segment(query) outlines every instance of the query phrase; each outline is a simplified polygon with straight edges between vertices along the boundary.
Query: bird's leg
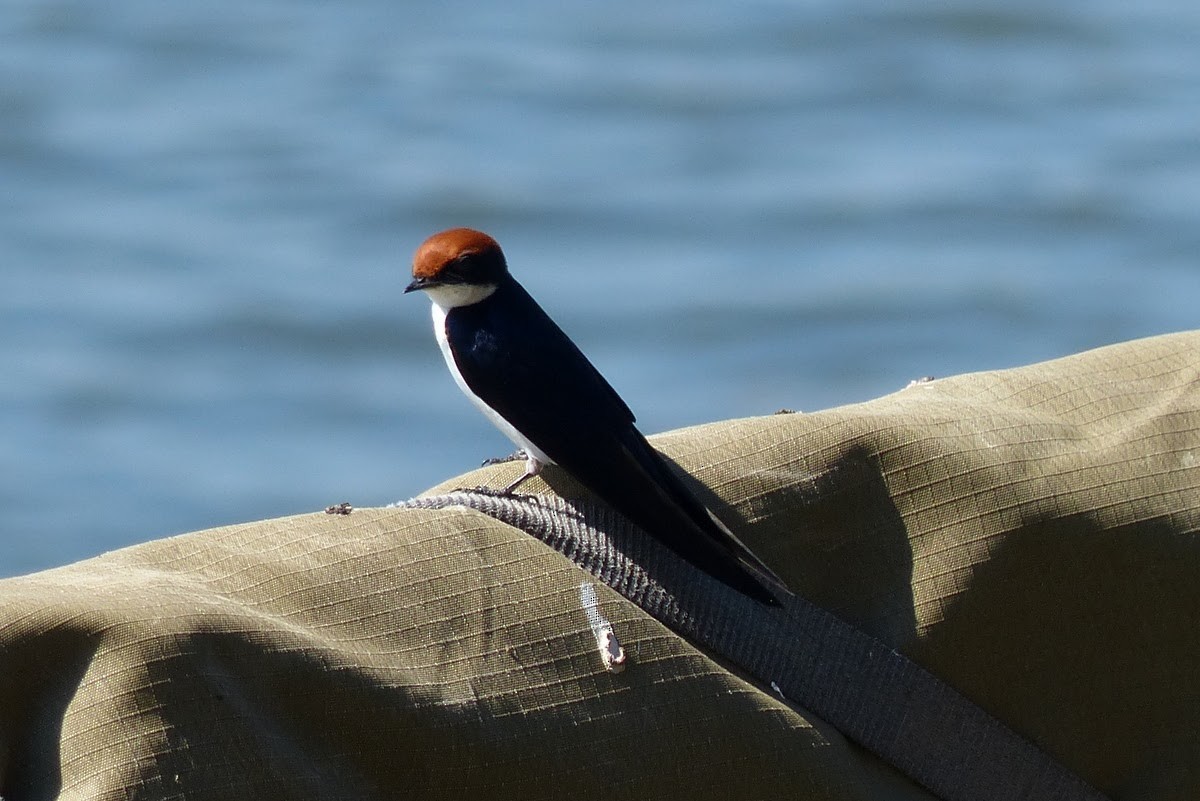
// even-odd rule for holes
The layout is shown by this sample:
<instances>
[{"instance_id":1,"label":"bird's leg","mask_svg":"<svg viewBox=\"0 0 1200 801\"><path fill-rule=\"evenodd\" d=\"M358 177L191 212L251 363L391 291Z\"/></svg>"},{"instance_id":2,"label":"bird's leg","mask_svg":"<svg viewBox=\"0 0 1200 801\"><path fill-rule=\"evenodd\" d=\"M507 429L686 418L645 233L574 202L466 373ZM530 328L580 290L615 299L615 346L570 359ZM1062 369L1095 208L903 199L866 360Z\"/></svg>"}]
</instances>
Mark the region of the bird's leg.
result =
<instances>
[{"instance_id":1,"label":"bird's leg","mask_svg":"<svg viewBox=\"0 0 1200 801\"><path fill-rule=\"evenodd\" d=\"M513 461L519 458L525 459L526 465L525 472L514 481L502 489L495 489L484 486L478 486L471 488L460 488L460 491L472 492L495 497L510 497L515 495L515 490L528 479L540 473L545 464L521 450L513 456L503 459L489 460L483 465Z\"/></svg>"},{"instance_id":2,"label":"bird's leg","mask_svg":"<svg viewBox=\"0 0 1200 801\"><path fill-rule=\"evenodd\" d=\"M514 481L500 491L500 494L508 496L513 495L517 487L530 478L540 473L544 465L537 459L531 455L526 454L526 467L525 472Z\"/></svg>"}]
</instances>

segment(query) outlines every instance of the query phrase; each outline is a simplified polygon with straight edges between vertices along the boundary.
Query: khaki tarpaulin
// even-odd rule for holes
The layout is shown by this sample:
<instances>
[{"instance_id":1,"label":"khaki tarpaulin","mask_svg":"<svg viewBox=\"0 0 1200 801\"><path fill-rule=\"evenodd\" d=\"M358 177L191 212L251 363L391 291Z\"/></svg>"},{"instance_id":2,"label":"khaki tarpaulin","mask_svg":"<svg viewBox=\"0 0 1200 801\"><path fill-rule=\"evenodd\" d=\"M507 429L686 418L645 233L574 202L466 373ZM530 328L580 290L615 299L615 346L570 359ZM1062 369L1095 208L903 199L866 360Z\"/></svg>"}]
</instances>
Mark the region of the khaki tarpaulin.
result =
<instances>
[{"instance_id":1,"label":"khaki tarpaulin","mask_svg":"<svg viewBox=\"0 0 1200 801\"><path fill-rule=\"evenodd\" d=\"M713 798L926 799L933 797L804 709L752 684L597 582L597 608L619 636L628 659L622 673L605 669L579 590L583 570L531 537L474 511L358 508L346 516L317 513L205 531L144 544L56 570L0 582L0 796L16 799ZM709 498L742 538L801 595L908 655L1114 799L1200 799L1200 334L1188 333L1132 342L1026 368L956 377L917 385L876 401L827 411L724 422L655 437L654 443L712 491ZM515 463L456 478L439 488L505 483L522 468ZM573 484L551 468L528 491L579 494Z\"/></svg>"}]
</instances>

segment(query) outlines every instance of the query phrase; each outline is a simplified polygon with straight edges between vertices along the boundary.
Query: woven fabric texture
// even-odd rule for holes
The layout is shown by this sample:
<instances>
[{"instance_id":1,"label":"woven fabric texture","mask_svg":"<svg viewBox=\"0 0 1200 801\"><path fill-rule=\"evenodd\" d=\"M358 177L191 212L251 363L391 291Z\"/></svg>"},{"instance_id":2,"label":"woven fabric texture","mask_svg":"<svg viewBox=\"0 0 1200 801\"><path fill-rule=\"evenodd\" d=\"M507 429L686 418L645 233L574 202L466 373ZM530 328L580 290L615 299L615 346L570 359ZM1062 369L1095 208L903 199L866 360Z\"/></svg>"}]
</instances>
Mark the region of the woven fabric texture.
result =
<instances>
[{"instance_id":1,"label":"woven fabric texture","mask_svg":"<svg viewBox=\"0 0 1200 801\"><path fill-rule=\"evenodd\" d=\"M306 514L157 540L66 567L0 582L0 794L4 799L97 798L704 798L926 799L931 796L846 740L821 719L748 682L597 582L593 609L580 600L586 573L540 542L477 512L450 509L357 509L348 515ZM1037 365L918 384L876 401L812 414L788 414L710 424L653 438L655 444L697 480L700 493L794 591L905 653L1113 798L1193 799L1200 788L1200 333L1187 333L1131 342ZM596 614L611 626L628 656L622 672L605 669L593 630ZM480 484L502 486L522 468L510 463L461 476L429 491ZM550 467L522 490L582 496L570 479Z\"/></svg>"}]
</instances>

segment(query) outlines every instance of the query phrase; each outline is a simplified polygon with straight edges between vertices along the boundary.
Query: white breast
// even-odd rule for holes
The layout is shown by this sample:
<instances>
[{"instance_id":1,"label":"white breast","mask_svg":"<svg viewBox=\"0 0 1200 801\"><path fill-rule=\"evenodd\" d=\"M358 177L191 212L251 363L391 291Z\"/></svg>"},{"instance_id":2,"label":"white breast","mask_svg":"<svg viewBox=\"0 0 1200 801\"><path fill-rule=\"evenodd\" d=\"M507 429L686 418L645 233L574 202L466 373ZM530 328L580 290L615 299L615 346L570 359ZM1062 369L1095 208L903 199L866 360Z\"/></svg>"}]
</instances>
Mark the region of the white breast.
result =
<instances>
[{"instance_id":1,"label":"white breast","mask_svg":"<svg viewBox=\"0 0 1200 801\"><path fill-rule=\"evenodd\" d=\"M519 447L542 463L554 464L553 460L528 440L513 426L472 391L462 375L450 349L447 333L446 321L447 311L435 302L432 307L432 314L435 336L447 365L456 383L460 389L500 431Z\"/></svg>"}]
</instances>

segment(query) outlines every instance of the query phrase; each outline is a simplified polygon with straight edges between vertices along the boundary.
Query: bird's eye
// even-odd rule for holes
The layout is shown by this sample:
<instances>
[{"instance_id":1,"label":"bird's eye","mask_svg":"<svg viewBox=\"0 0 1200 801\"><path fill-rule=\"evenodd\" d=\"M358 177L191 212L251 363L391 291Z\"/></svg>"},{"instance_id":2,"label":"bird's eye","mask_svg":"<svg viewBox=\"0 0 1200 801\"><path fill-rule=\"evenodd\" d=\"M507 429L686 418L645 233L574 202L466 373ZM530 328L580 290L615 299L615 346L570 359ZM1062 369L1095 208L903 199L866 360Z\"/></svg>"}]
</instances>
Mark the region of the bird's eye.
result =
<instances>
[{"instance_id":1,"label":"bird's eye","mask_svg":"<svg viewBox=\"0 0 1200 801\"><path fill-rule=\"evenodd\" d=\"M474 253L468 252L459 255L453 261L449 262L443 270L443 273L448 273L458 278L463 278L469 272Z\"/></svg>"}]
</instances>

